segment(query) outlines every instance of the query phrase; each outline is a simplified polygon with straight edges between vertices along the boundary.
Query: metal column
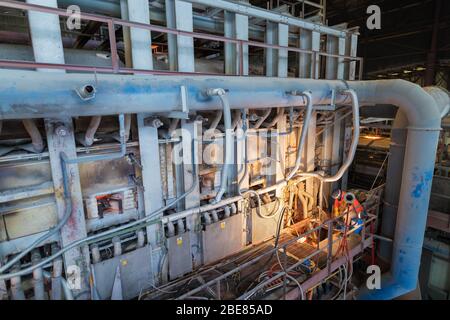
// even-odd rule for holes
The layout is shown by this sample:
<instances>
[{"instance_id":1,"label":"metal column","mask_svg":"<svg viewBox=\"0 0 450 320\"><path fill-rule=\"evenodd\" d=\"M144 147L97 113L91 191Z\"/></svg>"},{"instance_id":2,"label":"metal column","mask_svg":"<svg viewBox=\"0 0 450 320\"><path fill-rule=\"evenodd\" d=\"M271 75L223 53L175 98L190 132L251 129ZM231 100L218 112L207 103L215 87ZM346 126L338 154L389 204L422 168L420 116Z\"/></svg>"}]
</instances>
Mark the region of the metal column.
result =
<instances>
[{"instance_id":1,"label":"metal column","mask_svg":"<svg viewBox=\"0 0 450 320\"><path fill-rule=\"evenodd\" d=\"M270 76L287 77L288 63L288 54L287 50L283 49L273 49L265 48L266 64L266 76ZM266 43L271 44L276 44L282 46L288 46L289 26L285 24L271 22L267 21L266 30Z\"/></svg>"},{"instance_id":2,"label":"metal column","mask_svg":"<svg viewBox=\"0 0 450 320\"><path fill-rule=\"evenodd\" d=\"M331 80L336 79L340 80L344 79L344 73L345 69L344 67L345 63L343 58L327 57L326 62L326 78ZM327 41L327 52L331 54L335 54L344 55L346 47L346 39L340 37L328 36Z\"/></svg>"},{"instance_id":3,"label":"metal column","mask_svg":"<svg viewBox=\"0 0 450 320\"><path fill-rule=\"evenodd\" d=\"M45 119L45 123L50 162L54 186L58 218L62 219L65 215L66 203L62 193L63 187L63 178L61 160L61 153L64 152L70 158L76 157L76 149L72 119L67 117L59 120ZM35 61L40 62L65 64L59 17L57 15L30 11L28 17ZM87 236L79 174L77 165L69 165L68 169L69 184L72 202L72 212L68 222L61 230L61 242L63 247ZM89 299L89 286L88 277L89 253L86 247L69 250L64 255L64 265L67 276L79 277L80 287L74 289L74 293L81 299ZM27 0L27 3L57 8L57 0ZM65 72L58 70L39 69L39 71L52 72Z\"/></svg>"},{"instance_id":4,"label":"metal column","mask_svg":"<svg viewBox=\"0 0 450 320\"><path fill-rule=\"evenodd\" d=\"M272 167L275 167L275 181L272 182L276 183L282 181L285 179L287 165L286 161L287 143L287 136L283 134L288 130L286 123L286 116L283 116L278 123L276 132L278 135L274 138L272 138L271 149L271 161ZM282 187L276 189L276 194L278 198L282 196Z\"/></svg>"},{"instance_id":5,"label":"metal column","mask_svg":"<svg viewBox=\"0 0 450 320\"><path fill-rule=\"evenodd\" d=\"M43 63L59 63L64 64L64 53L60 25L60 21L57 15L32 11L28 11L28 19L33 50L35 61ZM26 3L31 4L45 6L54 8L58 8L57 0L27 0ZM40 69L40 71L55 72L61 72L60 70Z\"/></svg>"},{"instance_id":6,"label":"metal column","mask_svg":"<svg viewBox=\"0 0 450 320\"><path fill-rule=\"evenodd\" d=\"M182 139L184 174L184 182L185 192L189 190L193 187L193 191L185 198L185 209L195 208L200 206L200 190L198 180L193 176L194 168L198 175L202 149L199 143L202 136L202 125L201 121L188 122L184 120L182 122L182 128L183 134ZM196 248L193 252L193 266L196 267L202 264L201 239L201 234L199 228L201 219L199 214L194 214L186 218L186 229L190 231L190 240L191 248ZM195 155L191 155L193 151Z\"/></svg>"},{"instance_id":7,"label":"metal column","mask_svg":"<svg viewBox=\"0 0 450 320\"><path fill-rule=\"evenodd\" d=\"M318 54L314 54L300 53L299 56L299 74L298 72L300 78L308 78L317 79L319 78L320 64L320 57ZM300 32L299 45L300 49L311 50L315 52L320 52L320 33L312 31L301 29Z\"/></svg>"},{"instance_id":8,"label":"metal column","mask_svg":"<svg viewBox=\"0 0 450 320\"><path fill-rule=\"evenodd\" d=\"M163 206L162 183L160 173L158 134L157 128L144 125L145 119L148 115L142 113L137 115L137 121L140 151L140 158L142 170L142 180L144 191L144 203L145 215L148 216ZM149 70L153 69L153 61L151 47L151 33L147 30L131 28L131 40L133 64L134 68ZM160 246L162 239L163 230L161 224L154 224L147 227L147 239L153 250L153 264L152 268L153 272L153 282L157 283L159 279L160 262L162 255ZM148 1L143 0L128 1L128 12L130 21L150 24L150 13Z\"/></svg>"},{"instance_id":9,"label":"metal column","mask_svg":"<svg viewBox=\"0 0 450 320\"><path fill-rule=\"evenodd\" d=\"M132 52L133 68L138 69L149 70L153 69L153 61L151 47L151 31L140 28L130 28L130 34L132 42ZM150 11L148 1L144 0L133 0L128 2L128 13L130 21L148 24L150 23Z\"/></svg>"},{"instance_id":10,"label":"metal column","mask_svg":"<svg viewBox=\"0 0 450 320\"><path fill-rule=\"evenodd\" d=\"M194 47L193 42L193 38L188 36L177 36L177 44L178 66L178 71L192 72L196 71L195 70ZM176 29L180 30L193 32L193 20L192 5L191 3L179 0L175 0L174 7L175 11L176 25Z\"/></svg>"},{"instance_id":11,"label":"metal column","mask_svg":"<svg viewBox=\"0 0 450 320\"><path fill-rule=\"evenodd\" d=\"M177 36L173 34L167 34L168 48L169 63L169 67L171 71L177 71L178 67L177 54ZM174 29L176 28L175 7L175 0L165 0L165 4L166 26Z\"/></svg>"},{"instance_id":12,"label":"metal column","mask_svg":"<svg viewBox=\"0 0 450 320\"><path fill-rule=\"evenodd\" d=\"M309 125L306 142L304 149L304 168L305 172L313 172L315 169L316 142L317 135L316 134L317 116L317 112L313 112ZM316 179L310 179L306 181L306 192L312 195L316 194L315 190L317 190Z\"/></svg>"},{"instance_id":13,"label":"metal column","mask_svg":"<svg viewBox=\"0 0 450 320\"><path fill-rule=\"evenodd\" d=\"M57 210L59 219L65 215L66 203L63 193L63 177L61 159L61 153L64 152L69 159L77 158L73 124L71 118L63 119L46 119L45 123L50 162L55 192ZM69 185L72 203L72 213L71 217L65 226L61 229L61 240L62 248L80 239L86 238L87 234L86 227L78 166L77 164L67 165ZM75 296L79 295L79 299L89 299L89 250L86 245L81 248L75 248L70 250L64 254L64 264L66 277L70 277L72 272L77 272L78 267L80 272L81 288L73 291Z\"/></svg>"},{"instance_id":14,"label":"metal column","mask_svg":"<svg viewBox=\"0 0 450 320\"><path fill-rule=\"evenodd\" d=\"M280 77L287 77L288 75L288 51L285 49L280 49L279 51L278 49L277 66L277 76ZM278 45L283 46L288 46L289 26L286 24L280 24L282 23L278 24L277 37L278 41Z\"/></svg>"},{"instance_id":15,"label":"metal column","mask_svg":"<svg viewBox=\"0 0 450 320\"><path fill-rule=\"evenodd\" d=\"M226 43L224 44L225 58L225 73L227 74L238 75L240 70L240 56L243 55L243 69L242 71L243 75L248 75L248 69L249 65L248 60L248 46L243 44L242 51L236 44ZM225 14L224 29L224 33L225 37L233 38L241 40L248 40L248 18L247 16L226 11Z\"/></svg>"}]
</instances>

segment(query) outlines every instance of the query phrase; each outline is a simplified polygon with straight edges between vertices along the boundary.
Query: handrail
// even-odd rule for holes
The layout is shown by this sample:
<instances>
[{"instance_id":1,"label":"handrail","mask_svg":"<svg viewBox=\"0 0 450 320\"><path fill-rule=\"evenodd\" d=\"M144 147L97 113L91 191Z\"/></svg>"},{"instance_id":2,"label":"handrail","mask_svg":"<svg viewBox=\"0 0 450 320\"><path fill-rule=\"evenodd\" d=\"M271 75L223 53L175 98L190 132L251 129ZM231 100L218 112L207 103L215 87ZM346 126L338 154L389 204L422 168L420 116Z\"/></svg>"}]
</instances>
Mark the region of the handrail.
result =
<instances>
[{"instance_id":1,"label":"handrail","mask_svg":"<svg viewBox=\"0 0 450 320\"><path fill-rule=\"evenodd\" d=\"M269 49L275 49L311 55L315 61L322 56L332 58L339 58L351 62L356 62L360 64L359 73L359 79L362 79L363 63L363 58L350 56L290 47L248 40L244 40L196 32L178 30L171 28L136 22L94 14L84 13L80 13L79 16L82 20L94 21L104 23L108 25L108 33L111 51L112 67L97 67L77 65L46 63L31 62L27 61L0 60L0 67L13 68L35 68L58 69L72 71L127 74L145 74L174 75L186 74L211 75L215 73L183 72L166 71L156 70L144 70L120 67L117 51L117 43L115 35L115 26L130 27L180 36L188 36L200 39L236 44L238 52L239 62L238 75L244 76L244 55L239 53L244 51L244 46L251 46ZM16 1L0 0L0 7L54 14L65 17L71 17L72 13L62 9L24 3Z\"/></svg>"}]
</instances>

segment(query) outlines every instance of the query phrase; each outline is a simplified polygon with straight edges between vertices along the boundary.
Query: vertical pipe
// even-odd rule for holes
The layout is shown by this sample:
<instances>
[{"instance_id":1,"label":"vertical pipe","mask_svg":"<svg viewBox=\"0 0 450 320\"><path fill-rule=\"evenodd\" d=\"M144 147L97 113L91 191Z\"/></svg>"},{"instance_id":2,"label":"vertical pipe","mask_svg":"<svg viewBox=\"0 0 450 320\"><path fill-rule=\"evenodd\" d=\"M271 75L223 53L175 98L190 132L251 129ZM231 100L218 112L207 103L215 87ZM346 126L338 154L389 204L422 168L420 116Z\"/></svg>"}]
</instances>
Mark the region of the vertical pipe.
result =
<instances>
[{"instance_id":1,"label":"vertical pipe","mask_svg":"<svg viewBox=\"0 0 450 320\"><path fill-rule=\"evenodd\" d=\"M10 285L11 295L12 300L25 300L25 297L24 292L22 286L21 278L22 277L18 276L16 277L12 277L10 281ZM17 272L20 270L20 266L21 265L17 264L12 268L12 272Z\"/></svg>"},{"instance_id":2,"label":"vertical pipe","mask_svg":"<svg viewBox=\"0 0 450 320\"><path fill-rule=\"evenodd\" d=\"M397 114L392 128L391 135L390 153L387 170L387 175L384 200L383 212L381 224L381 236L391 239L394 237L400 193L402 169L404 161L408 121L404 113L400 109ZM390 262L392 251L392 243L385 241L381 241L379 245L379 255L385 262Z\"/></svg>"},{"instance_id":3,"label":"vertical pipe","mask_svg":"<svg viewBox=\"0 0 450 320\"><path fill-rule=\"evenodd\" d=\"M122 255L122 250L121 241L119 237L115 237L112 239L114 250L114 256L117 257L121 255Z\"/></svg>"},{"instance_id":4,"label":"vertical pipe","mask_svg":"<svg viewBox=\"0 0 450 320\"><path fill-rule=\"evenodd\" d=\"M44 282L43 277L43 269L41 268L36 268L33 272L33 278L34 296L34 300L45 300ZM31 260L33 265L37 264L41 261L41 256L38 248L31 253Z\"/></svg>"},{"instance_id":5,"label":"vertical pipe","mask_svg":"<svg viewBox=\"0 0 450 320\"><path fill-rule=\"evenodd\" d=\"M53 271L51 277L51 300L62 300L62 278L63 262L61 257L57 257L53 262ZM52 254L54 254L60 250L59 246L55 244L53 245L52 246Z\"/></svg>"},{"instance_id":6,"label":"vertical pipe","mask_svg":"<svg viewBox=\"0 0 450 320\"><path fill-rule=\"evenodd\" d=\"M138 230L137 233L137 247L140 248L144 247L145 243L145 235L143 230Z\"/></svg>"},{"instance_id":7,"label":"vertical pipe","mask_svg":"<svg viewBox=\"0 0 450 320\"><path fill-rule=\"evenodd\" d=\"M169 65L170 71L177 71L178 67L177 55L177 36L173 34L167 34L168 49L169 57ZM176 29L175 6L175 0L165 0L165 5L166 23L166 27Z\"/></svg>"},{"instance_id":8,"label":"vertical pipe","mask_svg":"<svg viewBox=\"0 0 450 320\"><path fill-rule=\"evenodd\" d=\"M93 244L90 249L91 249L92 259L92 260L94 264L99 263L101 261L101 257L98 245L97 244Z\"/></svg>"},{"instance_id":9,"label":"vertical pipe","mask_svg":"<svg viewBox=\"0 0 450 320\"><path fill-rule=\"evenodd\" d=\"M123 32L123 39L125 55L125 66L128 68L132 68L132 54L130 28L128 27L123 26L122 28ZM128 7L128 5L127 0L120 0L121 19L125 20L129 20Z\"/></svg>"},{"instance_id":10,"label":"vertical pipe","mask_svg":"<svg viewBox=\"0 0 450 320\"><path fill-rule=\"evenodd\" d=\"M432 32L430 51L427 56L427 65L425 73L425 81L424 86L430 86L435 84L436 70L437 58L438 50L439 28L441 10L442 4L442 0L435 0L434 20Z\"/></svg>"}]
</instances>

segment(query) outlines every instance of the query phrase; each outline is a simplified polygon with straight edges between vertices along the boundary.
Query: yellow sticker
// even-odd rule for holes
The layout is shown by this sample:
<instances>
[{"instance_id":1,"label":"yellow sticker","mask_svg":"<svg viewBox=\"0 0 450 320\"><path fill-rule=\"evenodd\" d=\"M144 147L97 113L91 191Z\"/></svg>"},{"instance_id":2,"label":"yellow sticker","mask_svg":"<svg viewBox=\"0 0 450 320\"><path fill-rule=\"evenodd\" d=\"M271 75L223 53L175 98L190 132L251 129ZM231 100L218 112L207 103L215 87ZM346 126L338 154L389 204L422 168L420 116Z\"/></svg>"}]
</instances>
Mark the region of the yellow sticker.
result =
<instances>
[{"instance_id":1,"label":"yellow sticker","mask_svg":"<svg viewBox=\"0 0 450 320\"><path fill-rule=\"evenodd\" d=\"M225 229L226 223L227 222L221 222L220 226L222 228L220 229Z\"/></svg>"},{"instance_id":2,"label":"yellow sticker","mask_svg":"<svg viewBox=\"0 0 450 320\"><path fill-rule=\"evenodd\" d=\"M121 261L123 266L125 266L129 263L128 262L127 260L123 260Z\"/></svg>"},{"instance_id":3,"label":"yellow sticker","mask_svg":"<svg viewBox=\"0 0 450 320\"><path fill-rule=\"evenodd\" d=\"M184 238L180 237L178 238L177 239L177 245L180 246L183 244L183 239Z\"/></svg>"}]
</instances>

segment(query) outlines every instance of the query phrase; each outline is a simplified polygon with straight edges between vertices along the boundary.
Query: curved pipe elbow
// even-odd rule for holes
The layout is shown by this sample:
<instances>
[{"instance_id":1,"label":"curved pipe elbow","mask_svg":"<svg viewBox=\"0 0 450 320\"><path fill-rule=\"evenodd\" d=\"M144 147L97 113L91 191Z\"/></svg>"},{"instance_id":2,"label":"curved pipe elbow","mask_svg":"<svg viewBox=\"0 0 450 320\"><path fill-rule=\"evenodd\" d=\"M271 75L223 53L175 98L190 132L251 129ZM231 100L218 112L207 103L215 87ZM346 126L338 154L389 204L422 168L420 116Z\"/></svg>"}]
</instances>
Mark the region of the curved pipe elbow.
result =
<instances>
[{"instance_id":1,"label":"curved pipe elbow","mask_svg":"<svg viewBox=\"0 0 450 320\"><path fill-rule=\"evenodd\" d=\"M358 93L359 102L363 105L388 104L398 106L404 113L407 118L410 128L419 129L436 129L440 128L440 115L434 99L430 94L423 94L427 92L419 85L403 80L378 80L376 81L369 81L353 82L349 83L349 87Z\"/></svg>"},{"instance_id":2,"label":"curved pipe elbow","mask_svg":"<svg viewBox=\"0 0 450 320\"><path fill-rule=\"evenodd\" d=\"M302 127L302 131L298 143L296 161L295 167L289 174L286 179L286 182L290 180L295 176L301 165L301 161L303 152L303 149L305 142L309 126L312 117L313 109L313 98L311 92L305 91L299 95L306 97L306 113L304 123Z\"/></svg>"},{"instance_id":3,"label":"curved pipe elbow","mask_svg":"<svg viewBox=\"0 0 450 320\"><path fill-rule=\"evenodd\" d=\"M221 101L223 109L224 122L225 130L225 159L222 170L221 175L221 184L218 192L215 198L214 202L216 203L220 202L227 189L229 170L233 163L233 155L234 143L232 126L232 122L231 109L226 93L224 89L219 88L217 89L210 89L207 91L207 95L212 96L218 96Z\"/></svg>"},{"instance_id":4,"label":"curved pipe elbow","mask_svg":"<svg viewBox=\"0 0 450 320\"><path fill-rule=\"evenodd\" d=\"M265 124L266 129L267 128L271 128L277 125L284 115L284 109L282 108L278 108L277 113L277 114L273 120L269 123Z\"/></svg>"},{"instance_id":5,"label":"curved pipe elbow","mask_svg":"<svg viewBox=\"0 0 450 320\"><path fill-rule=\"evenodd\" d=\"M32 141L32 145L35 152L37 153L41 153L44 149L44 144L41 133L39 131L34 120L30 119L26 119L22 121L24 126Z\"/></svg>"},{"instance_id":6,"label":"curved pipe elbow","mask_svg":"<svg viewBox=\"0 0 450 320\"><path fill-rule=\"evenodd\" d=\"M252 128L255 129L259 129L266 119L270 116L272 109L268 108L270 109L265 110L264 114L258 120L254 125Z\"/></svg>"},{"instance_id":7,"label":"curved pipe elbow","mask_svg":"<svg viewBox=\"0 0 450 320\"><path fill-rule=\"evenodd\" d=\"M88 147L93 145L95 139L95 135L99 127L102 117L100 116L95 116L91 118L88 128L85 133L84 140L82 141L84 146Z\"/></svg>"},{"instance_id":8,"label":"curved pipe elbow","mask_svg":"<svg viewBox=\"0 0 450 320\"><path fill-rule=\"evenodd\" d=\"M357 300L391 300L409 293L417 288L417 281L415 282L402 283L396 280L390 273L382 274L381 281L381 289L368 289L367 286L357 294Z\"/></svg>"},{"instance_id":9,"label":"curved pipe elbow","mask_svg":"<svg viewBox=\"0 0 450 320\"><path fill-rule=\"evenodd\" d=\"M323 172L301 173L300 176L305 177L312 177L317 178L323 182L327 183L331 182L335 182L341 179L350 166L354 159L359 140L360 130L359 109L360 107L358 97L355 91L351 89L342 91L342 93L349 96L351 100L352 107L353 113L353 136L351 145L350 150L345 162L334 176L327 177L323 176ZM295 174L295 172L292 173Z\"/></svg>"},{"instance_id":10,"label":"curved pipe elbow","mask_svg":"<svg viewBox=\"0 0 450 320\"><path fill-rule=\"evenodd\" d=\"M434 100L435 100L440 112L441 119L445 118L448 114L450 110L450 98L449 93L446 89L439 87L434 86L432 87L425 87L424 89L428 94L432 96Z\"/></svg>"}]
</instances>

